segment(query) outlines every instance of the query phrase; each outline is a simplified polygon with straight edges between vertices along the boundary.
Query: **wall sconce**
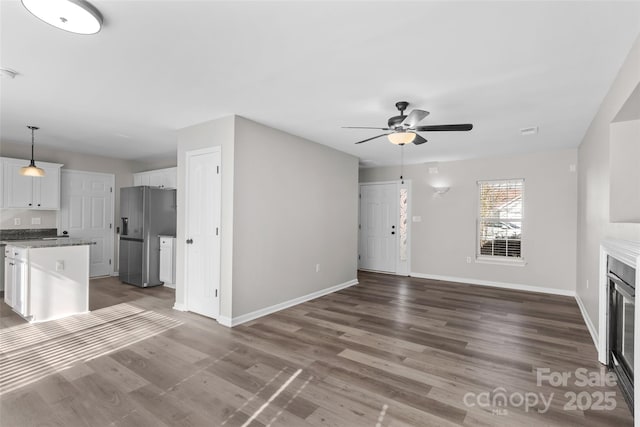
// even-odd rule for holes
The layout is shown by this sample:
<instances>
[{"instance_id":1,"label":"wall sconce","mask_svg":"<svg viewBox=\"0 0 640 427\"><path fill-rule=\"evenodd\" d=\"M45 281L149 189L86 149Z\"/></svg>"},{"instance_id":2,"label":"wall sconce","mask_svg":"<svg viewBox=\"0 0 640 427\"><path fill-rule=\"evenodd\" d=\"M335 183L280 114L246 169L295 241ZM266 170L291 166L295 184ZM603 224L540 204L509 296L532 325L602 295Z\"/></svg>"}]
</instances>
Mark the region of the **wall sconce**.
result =
<instances>
[{"instance_id":1,"label":"wall sconce","mask_svg":"<svg viewBox=\"0 0 640 427\"><path fill-rule=\"evenodd\" d=\"M436 197L441 197L450 190L450 187L444 186L432 186L432 188Z\"/></svg>"}]
</instances>

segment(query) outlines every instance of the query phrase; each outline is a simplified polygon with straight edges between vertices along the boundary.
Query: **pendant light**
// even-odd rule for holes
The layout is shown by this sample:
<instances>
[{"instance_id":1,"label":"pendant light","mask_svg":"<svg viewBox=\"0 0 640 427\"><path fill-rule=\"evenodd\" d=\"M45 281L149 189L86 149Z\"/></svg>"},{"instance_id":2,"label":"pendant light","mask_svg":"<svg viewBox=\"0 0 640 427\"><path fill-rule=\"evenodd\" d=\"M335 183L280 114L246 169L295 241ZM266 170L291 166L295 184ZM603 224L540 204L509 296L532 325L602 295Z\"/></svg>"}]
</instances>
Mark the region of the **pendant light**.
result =
<instances>
[{"instance_id":1,"label":"pendant light","mask_svg":"<svg viewBox=\"0 0 640 427\"><path fill-rule=\"evenodd\" d=\"M33 126L27 126L31 131L32 135L31 156L31 160L29 165L21 168L20 171L20 175L26 176L37 177L45 177L45 172L42 168L36 167L34 159L34 132L40 128Z\"/></svg>"}]
</instances>

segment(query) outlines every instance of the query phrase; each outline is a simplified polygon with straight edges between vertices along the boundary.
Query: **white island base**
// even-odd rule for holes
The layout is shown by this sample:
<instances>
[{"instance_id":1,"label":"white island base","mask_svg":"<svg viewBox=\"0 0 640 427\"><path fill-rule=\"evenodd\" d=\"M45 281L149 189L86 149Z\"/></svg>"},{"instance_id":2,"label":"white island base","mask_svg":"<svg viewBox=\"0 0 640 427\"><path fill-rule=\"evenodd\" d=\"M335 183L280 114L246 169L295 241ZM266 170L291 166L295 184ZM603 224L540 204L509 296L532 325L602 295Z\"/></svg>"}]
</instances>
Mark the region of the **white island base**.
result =
<instances>
[{"instance_id":1,"label":"white island base","mask_svg":"<svg viewBox=\"0 0 640 427\"><path fill-rule=\"evenodd\" d=\"M89 311L89 260L90 248L88 243L82 244L72 244L40 247L36 245L16 245L15 253L20 253L22 260L22 266L21 271L17 271L19 278L14 276L12 292L7 289L12 295L5 295L7 301L17 313L30 322L41 322L60 318Z\"/></svg>"}]
</instances>

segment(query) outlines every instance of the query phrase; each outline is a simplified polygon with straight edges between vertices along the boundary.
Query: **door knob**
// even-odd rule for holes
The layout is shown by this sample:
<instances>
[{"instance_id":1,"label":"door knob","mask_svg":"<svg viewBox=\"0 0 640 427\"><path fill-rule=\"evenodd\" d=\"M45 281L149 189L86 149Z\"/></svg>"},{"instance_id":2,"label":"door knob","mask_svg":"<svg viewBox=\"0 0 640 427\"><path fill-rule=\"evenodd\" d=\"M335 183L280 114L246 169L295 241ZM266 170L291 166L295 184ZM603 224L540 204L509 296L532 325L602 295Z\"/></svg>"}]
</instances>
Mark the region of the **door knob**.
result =
<instances>
[{"instance_id":1,"label":"door knob","mask_svg":"<svg viewBox=\"0 0 640 427\"><path fill-rule=\"evenodd\" d=\"M188 244L193 244L193 239L187 239L186 242Z\"/></svg>"}]
</instances>

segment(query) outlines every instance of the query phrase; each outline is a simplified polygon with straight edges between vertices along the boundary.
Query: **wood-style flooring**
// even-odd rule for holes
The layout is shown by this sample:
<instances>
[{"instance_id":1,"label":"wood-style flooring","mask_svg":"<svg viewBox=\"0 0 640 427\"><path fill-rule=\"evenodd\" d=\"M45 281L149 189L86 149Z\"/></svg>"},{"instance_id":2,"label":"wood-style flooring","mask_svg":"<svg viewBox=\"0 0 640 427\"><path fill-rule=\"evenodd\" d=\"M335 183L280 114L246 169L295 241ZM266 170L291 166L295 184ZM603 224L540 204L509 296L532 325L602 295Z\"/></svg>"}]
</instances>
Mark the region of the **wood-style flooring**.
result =
<instances>
[{"instance_id":1,"label":"wood-style flooring","mask_svg":"<svg viewBox=\"0 0 640 427\"><path fill-rule=\"evenodd\" d=\"M632 417L616 385L577 385L576 369L596 375L599 370L596 351L573 298L370 273L359 273L360 284L231 329L219 326L215 321L193 314L172 310L174 291L164 288L139 289L110 278L91 280L91 313L37 325L27 325L3 304L0 310L0 426L372 426L535 426L633 426ZM571 373L565 385L537 379L540 368L549 373Z\"/></svg>"}]
</instances>

